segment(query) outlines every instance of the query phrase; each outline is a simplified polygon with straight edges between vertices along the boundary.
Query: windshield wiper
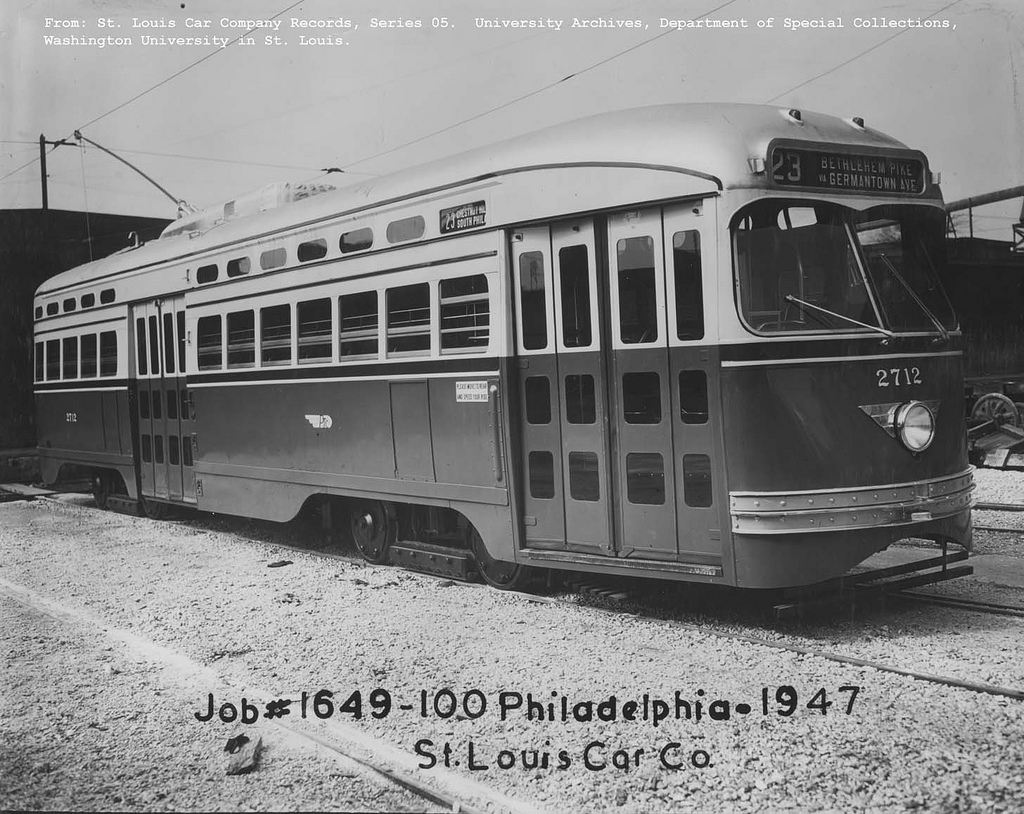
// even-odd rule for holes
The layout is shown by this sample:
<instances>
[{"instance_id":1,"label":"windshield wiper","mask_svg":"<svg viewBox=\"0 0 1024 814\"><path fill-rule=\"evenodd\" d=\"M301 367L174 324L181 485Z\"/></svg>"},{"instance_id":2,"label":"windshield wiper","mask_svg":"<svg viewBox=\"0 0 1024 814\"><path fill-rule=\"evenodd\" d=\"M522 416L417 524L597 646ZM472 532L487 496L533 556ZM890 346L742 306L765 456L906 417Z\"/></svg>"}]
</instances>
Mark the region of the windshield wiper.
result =
<instances>
[{"instance_id":1,"label":"windshield wiper","mask_svg":"<svg viewBox=\"0 0 1024 814\"><path fill-rule=\"evenodd\" d=\"M889 338L896 337L893 332L883 328L864 323L847 316L813 304L804 301L791 295L787 295L783 298L788 302L793 303L805 308L825 314L832 317L838 318L852 324L872 330L882 334Z\"/></svg>"},{"instance_id":2,"label":"windshield wiper","mask_svg":"<svg viewBox=\"0 0 1024 814\"><path fill-rule=\"evenodd\" d=\"M892 274L902 285L922 311L926 315L936 328L940 334L943 341L948 341L949 337L949 332L931 310L924 303L910 285L891 262L883 252L878 255Z\"/></svg>"}]
</instances>

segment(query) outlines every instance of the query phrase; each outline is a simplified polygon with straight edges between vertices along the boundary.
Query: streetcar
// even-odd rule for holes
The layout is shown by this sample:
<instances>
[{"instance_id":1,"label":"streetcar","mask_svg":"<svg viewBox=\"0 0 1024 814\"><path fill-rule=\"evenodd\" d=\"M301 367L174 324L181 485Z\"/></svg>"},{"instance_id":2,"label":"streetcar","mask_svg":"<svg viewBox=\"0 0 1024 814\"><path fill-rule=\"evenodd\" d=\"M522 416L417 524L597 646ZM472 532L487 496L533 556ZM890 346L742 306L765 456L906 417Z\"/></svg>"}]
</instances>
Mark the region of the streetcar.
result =
<instances>
[{"instance_id":1,"label":"streetcar","mask_svg":"<svg viewBox=\"0 0 1024 814\"><path fill-rule=\"evenodd\" d=\"M38 451L45 482L87 471L98 506L132 507L157 519L176 506L283 522L314 506L368 559L514 588L542 568L763 588L808 585L839 576L899 539L916 538L970 550L973 479L965 442L961 330L932 265L945 228L941 191L925 155L853 118L764 106L679 104L627 110L574 121L350 187L280 184L176 220L156 239L61 274L40 285L33 304Z\"/></svg>"}]
</instances>

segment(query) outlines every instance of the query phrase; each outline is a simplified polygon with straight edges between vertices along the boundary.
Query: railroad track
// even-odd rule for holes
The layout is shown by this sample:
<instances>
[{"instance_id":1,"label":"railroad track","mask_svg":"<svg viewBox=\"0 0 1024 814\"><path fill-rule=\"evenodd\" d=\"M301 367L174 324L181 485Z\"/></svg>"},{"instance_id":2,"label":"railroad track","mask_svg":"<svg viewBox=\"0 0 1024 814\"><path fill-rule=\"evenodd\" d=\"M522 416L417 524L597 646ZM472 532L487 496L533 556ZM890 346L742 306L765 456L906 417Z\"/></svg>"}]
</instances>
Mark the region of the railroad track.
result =
<instances>
[{"instance_id":1,"label":"railroad track","mask_svg":"<svg viewBox=\"0 0 1024 814\"><path fill-rule=\"evenodd\" d=\"M983 694L998 696L1024 701L1024 689L1011 688L915 670L881 662L749 634L722 631L696 624L670 619L664 619L621 608L594 608L596 613L642 617L645 621L711 636L728 641L737 641L801 655L818 657L831 661L909 677L913 679ZM634 592L619 590L598 583L576 582L573 587L583 592L602 597L617 603L639 598ZM541 600L575 606L573 600L544 598ZM990 605L990 607L1010 610L1011 606ZM530 594L521 594L525 598L534 599ZM972 603L983 607L986 603ZM1017 609L1023 617L1024 610Z\"/></svg>"},{"instance_id":2,"label":"railroad track","mask_svg":"<svg viewBox=\"0 0 1024 814\"><path fill-rule=\"evenodd\" d=\"M672 619L664 619L619 607L626 602L639 599L639 593L633 589L593 580L569 581L571 587L584 593L602 597L612 602L614 606L610 608L591 607L594 613L642 617L646 621L731 641L737 641L769 648L909 677L921 681L1024 701L1024 690L923 672L880 662L748 634L714 630L704 626ZM933 601L981 612L1024 616L1024 609L965 600L955 600L914 592L903 592L914 601ZM310 547L289 545L278 541L254 540L261 543L350 562L362 562L361 559L323 552ZM517 592L508 592L530 601L576 606L574 600ZM986 506L1005 504L982 504Z\"/></svg>"},{"instance_id":3,"label":"railroad track","mask_svg":"<svg viewBox=\"0 0 1024 814\"><path fill-rule=\"evenodd\" d=\"M282 720L270 720L267 725L278 728L298 739L313 743L372 778L401 788L431 805L449 811L470 814L489 814L493 812L512 814L540 814L532 805L515 800L480 782L445 770L433 769L432 778L441 778L439 782L427 783L420 779L415 768L416 759L385 742L353 726L333 720L320 723L331 737L325 737L301 725ZM85 611L71 607L19 584L0 578L0 594L35 612L65 624L95 627L109 638L124 644L138 657L161 667L170 668L185 679L203 679L223 697L242 696L241 687L232 687L209 668L180 653L125 630L109 625ZM275 699L278 694L250 686L244 692L255 703L258 698Z\"/></svg>"},{"instance_id":4,"label":"railroad track","mask_svg":"<svg viewBox=\"0 0 1024 814\"><path fill-rule=\"evenodd\" d=\"M1024 504L1009 503L979 502L974 505L974 510L979 511L987 511L1009 513L1017 513L1024 512ZM973 525L974 530L998 533L1011 533L1024 534L1024 527L1014 527L980 524Z\"/></svg>"},{"instance_id":5,"label":"railroad track","mask_svg":"<svg viewBox=\"0 0 1024 814\"><path fill-rule=\"evenodd\" d=\"M1024 607L994 603L983 602L955 597L949 597L917 591L902 591L892 594L897 598L925 604L931 604L956 608L994 615L1001 615L1024 618Z\"/></svg>"}]
</instances>

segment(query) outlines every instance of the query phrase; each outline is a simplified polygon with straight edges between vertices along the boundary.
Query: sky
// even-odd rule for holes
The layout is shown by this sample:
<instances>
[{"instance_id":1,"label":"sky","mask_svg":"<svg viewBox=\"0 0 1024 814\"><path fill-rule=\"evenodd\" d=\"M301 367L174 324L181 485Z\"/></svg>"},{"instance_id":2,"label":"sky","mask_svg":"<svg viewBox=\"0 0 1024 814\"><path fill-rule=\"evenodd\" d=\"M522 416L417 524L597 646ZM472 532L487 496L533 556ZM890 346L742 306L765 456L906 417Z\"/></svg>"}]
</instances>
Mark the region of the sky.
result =
<instances>
[{"instance_id":1,"label":"sky","mask_svg":"<svg viewBox=\"0 0 1024 814\"><path fill-rule=\"evenodd\" d=\"M434 0L1 0L0 5L0 209L40 207L39 135L55 141L80 133L136 165L173 194L202 209L277 181L326 181L342 186L581 116L650 104L712 101L762 103L858 117L928 155L948 201L1024 184L1024 2L1015 0ZM93 146L46 147L50 207L174 218L175 204L137 174ZM975 212L975 235L1007 240L1021 212L1021 198ZM744 21L745 27L692 27L693 20ZM279 28L250 26L247 21L280 21ZM52 38L78 38L80 44L54 44ZM793 28L786 20L808 21L809 27ZM161 40L193 37L197 44ZM421 24L381 26L380 21Z\"/></svg>"}]
</instances>

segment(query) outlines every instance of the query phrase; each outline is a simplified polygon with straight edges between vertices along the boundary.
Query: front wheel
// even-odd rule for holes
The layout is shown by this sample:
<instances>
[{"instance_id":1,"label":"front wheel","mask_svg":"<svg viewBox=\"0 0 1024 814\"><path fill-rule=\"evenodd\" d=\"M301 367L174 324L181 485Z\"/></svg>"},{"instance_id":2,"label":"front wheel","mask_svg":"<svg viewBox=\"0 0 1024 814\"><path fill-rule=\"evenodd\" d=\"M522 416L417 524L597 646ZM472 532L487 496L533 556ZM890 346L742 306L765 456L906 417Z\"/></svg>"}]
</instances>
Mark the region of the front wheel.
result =
<instances>
[{"instance_id":1,"label":"front wheel","mask_svg":"<svg viewBox=\"0 0 1024 814\"><path fill-rule=\"evenodd\" d=\"M350 508L349 521L352 538L357 549L366 561L373 564L385 563L388 559L390 551L390 544L394 540L396 525L393 514L384 503L377 501L358 501Z\"/></svg>"},{"instance_id":2,"label":"front wheel","mask_svg":"<svg viewBox=\"0 0 1024 814\"><path fill-rule=\"evenodd\" d=\"M96 506L100 509L106 509L108 505L109 499L113 492L113 488L111 476L105 472L97 472L93 474L92 485L92 492Z\"/></svg>"},{"instance_id":3,"label":"front wheel","mask_svg":"<svg viewBox=\"0 0 1024 814\"><path fill-rule=\"evenodd\" d=\"M519 564L495 559L488 553L478 532L474 528L471 532L471 547L478 572L485 583L500 590L518 590L524 587L533 577L533 569Z\"/></svg>"}]
</instances>

